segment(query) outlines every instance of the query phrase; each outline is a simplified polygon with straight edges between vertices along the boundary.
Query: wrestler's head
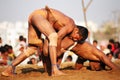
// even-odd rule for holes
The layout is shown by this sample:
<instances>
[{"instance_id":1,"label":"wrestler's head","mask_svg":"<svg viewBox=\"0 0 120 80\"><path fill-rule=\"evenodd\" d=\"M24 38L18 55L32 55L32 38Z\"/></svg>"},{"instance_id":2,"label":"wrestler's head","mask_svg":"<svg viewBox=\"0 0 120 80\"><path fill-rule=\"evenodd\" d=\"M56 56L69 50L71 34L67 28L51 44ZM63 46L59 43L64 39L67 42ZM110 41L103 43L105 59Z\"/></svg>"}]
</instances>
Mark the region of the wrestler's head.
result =
<instances>
[{"instance_id":1,"label":"wrestler's head","mask_svg":"<svg viewBox=\"0 0 120 80\"><path fill-rule=\"evenodd\" d=\"M76 26L73 30L70 36L71 39L75 42L77 42L81 44L86 40L88 36L88 32L87 28L84 28L86 27L76 25Z\"/></svg>"},{"instance_id":2,"label":"wrestler's head","mask_svg":"<svg viewBox=\"0 0 120 80\"><path fill-rule=\"evenodd\" d=\"M81 38L81 39L77 41L77 42L81 44L84 43L85 39L86 40L88 36L88 29L85 27L77 25L78 31L79 31L79 35Z\"/></svg>"}]
</instances>

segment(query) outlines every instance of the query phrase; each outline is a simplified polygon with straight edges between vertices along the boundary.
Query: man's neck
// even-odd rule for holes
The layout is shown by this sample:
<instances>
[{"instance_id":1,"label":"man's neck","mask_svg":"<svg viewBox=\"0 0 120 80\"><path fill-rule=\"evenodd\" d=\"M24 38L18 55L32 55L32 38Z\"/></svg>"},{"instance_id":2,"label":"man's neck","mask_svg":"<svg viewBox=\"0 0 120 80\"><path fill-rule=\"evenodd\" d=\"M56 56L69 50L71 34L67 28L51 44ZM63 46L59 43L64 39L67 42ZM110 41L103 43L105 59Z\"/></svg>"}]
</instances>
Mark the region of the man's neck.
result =
<instances>
[{"instance_id":1,"label":"man's neck","mask_svg":"<svg viewBox=\"0 0 120 80\"><path fill-rule=\"evenodd\" d=\"M74 47L76 46L77 42L75 42L70 36L68 38L67 36L69 43L70 41L71 46L67 49L70 50Z\"/></svg>"}]
</instances>

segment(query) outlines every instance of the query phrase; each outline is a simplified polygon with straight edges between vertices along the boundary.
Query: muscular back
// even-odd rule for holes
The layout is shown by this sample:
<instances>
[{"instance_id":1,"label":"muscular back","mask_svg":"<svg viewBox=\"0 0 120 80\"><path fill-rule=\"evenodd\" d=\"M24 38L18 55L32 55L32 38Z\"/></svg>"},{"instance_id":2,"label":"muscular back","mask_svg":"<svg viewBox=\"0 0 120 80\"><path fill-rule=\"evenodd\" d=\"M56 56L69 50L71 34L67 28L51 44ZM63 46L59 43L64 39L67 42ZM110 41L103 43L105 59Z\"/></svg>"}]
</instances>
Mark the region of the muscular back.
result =
<instances>
[{"instance_id":1,"label":"muscular back","mask_svg":"<svg viewBox=\"0 0 120 80\"><path fill-rule=\"evenodd\" d=\"M35 15L41 15L50 22L56 31L58 31L63 27L68 27L68 31L72 29L73 29L74 25L73 27L74 23L74 21L69 17L65 15L59 11L51 8L49 8L47 7L42 9L36 10L34 12L33 11L31 15L30 13L29 20L30 24L31 22L31 18Z\"/></svg>"},{"instance_id":2,"label":"muscular back","mask_svg":"<svg viewBox=\"0 0 120 80\"><path fill-rule=\"evenodd\" d=\"M71 50L73 51L78 55L86 59L91 60L95 60L99 61L99 57L102 55L104 55L102 52L95 47L90 44L91 43L86 42L82 44L78 44Z\"/></svg>"}]
</instances>

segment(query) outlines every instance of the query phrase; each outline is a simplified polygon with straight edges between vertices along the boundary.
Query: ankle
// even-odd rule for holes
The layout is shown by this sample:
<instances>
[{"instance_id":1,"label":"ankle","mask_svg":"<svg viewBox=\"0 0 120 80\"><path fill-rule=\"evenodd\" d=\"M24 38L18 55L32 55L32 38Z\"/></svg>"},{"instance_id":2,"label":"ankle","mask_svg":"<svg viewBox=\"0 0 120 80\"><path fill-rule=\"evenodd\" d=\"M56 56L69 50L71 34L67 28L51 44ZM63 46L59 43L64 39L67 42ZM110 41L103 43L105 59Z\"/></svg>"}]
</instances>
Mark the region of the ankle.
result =
<instances>
[{"instance_id":1,"label":"ankle","mask_svg":"<svg viewBox=\"0 0 120 80\"><path fill-rule=\"evenodd\" d=\"M16 67L11 64L10 65L12 68L12 73L15 74L17 73L15 73L15 69Z\"/></svg>"},{"instance_id":2,"label":"ankle","mask_svg":"<svg viewBox=\"0 0 120 80\"><path fill-rule=\"evenodd\" d=\"M53 72L54 70L58 70L58 64L52 64L52 68Z\"/></svg>"}]
</instances>

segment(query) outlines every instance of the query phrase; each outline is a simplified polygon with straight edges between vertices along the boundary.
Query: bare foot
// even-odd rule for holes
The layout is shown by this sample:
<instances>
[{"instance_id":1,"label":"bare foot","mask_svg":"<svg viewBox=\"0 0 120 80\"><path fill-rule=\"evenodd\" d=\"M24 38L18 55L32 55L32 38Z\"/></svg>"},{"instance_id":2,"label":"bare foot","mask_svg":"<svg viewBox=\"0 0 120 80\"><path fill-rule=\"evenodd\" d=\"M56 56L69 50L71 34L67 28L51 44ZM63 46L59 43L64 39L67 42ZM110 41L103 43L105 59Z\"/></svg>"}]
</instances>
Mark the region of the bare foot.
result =
<instances>
[{"instance_id":1,"label":"bare foot","mask_svg":"<svg viewBox=\"0 0 120 80\"><path fill-rule=\"evenodd\" d=\"M0 74L3 76L10 77L8 76L13 76L16 75L12 72L14 71L12 67L13 66L9 66Z\"/></svg>"},{"instance_id":2,"label":"bare foot","mask_svg":"<svg viewBox=\"0 0 120 80\"><path fill-rule=\"evenodd\" d=\"M56 76L65 75L67 75L59 70L54 70L56 71L52 71L52 76Z\"/></svg>"}]
</instances>

